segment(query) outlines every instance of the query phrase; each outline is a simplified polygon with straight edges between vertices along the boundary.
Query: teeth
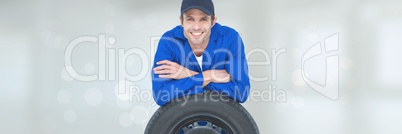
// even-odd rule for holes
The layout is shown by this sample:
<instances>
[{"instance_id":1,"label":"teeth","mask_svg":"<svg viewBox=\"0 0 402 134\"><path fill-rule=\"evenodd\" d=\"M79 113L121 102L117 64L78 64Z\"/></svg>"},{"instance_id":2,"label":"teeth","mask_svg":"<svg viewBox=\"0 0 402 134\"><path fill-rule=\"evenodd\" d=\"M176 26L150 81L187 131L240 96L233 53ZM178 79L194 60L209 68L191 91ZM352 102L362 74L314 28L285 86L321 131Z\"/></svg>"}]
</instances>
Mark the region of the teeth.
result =
<instances>
[{"instance_id":1,"label":"teeth","mask_svg":"<svg viewBox=\"0 0 402 134\"><path fill-rule=\"evenodd\" d=\"M191 33L196 36L203 34L201 33Z\"/></svg>"}]
</instances>

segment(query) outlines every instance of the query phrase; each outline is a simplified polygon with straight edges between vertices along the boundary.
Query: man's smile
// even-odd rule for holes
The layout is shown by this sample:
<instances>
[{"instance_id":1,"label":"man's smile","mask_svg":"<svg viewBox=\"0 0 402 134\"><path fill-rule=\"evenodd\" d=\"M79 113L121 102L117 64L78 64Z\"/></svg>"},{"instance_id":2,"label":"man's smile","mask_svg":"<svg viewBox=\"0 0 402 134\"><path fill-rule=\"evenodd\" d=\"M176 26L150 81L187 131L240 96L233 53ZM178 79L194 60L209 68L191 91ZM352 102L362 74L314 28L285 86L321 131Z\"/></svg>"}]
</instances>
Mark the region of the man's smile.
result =
<instances>
[{"instance_id":1,"label":"man's smile","mask_svg":"<svg viewBox=\"0 0 402 134\"><path fill-rule=\"evenodd\" d=\"M190 34L197 38L201 36L204 32L190 32Z\"/></svg>"}]
</instances>

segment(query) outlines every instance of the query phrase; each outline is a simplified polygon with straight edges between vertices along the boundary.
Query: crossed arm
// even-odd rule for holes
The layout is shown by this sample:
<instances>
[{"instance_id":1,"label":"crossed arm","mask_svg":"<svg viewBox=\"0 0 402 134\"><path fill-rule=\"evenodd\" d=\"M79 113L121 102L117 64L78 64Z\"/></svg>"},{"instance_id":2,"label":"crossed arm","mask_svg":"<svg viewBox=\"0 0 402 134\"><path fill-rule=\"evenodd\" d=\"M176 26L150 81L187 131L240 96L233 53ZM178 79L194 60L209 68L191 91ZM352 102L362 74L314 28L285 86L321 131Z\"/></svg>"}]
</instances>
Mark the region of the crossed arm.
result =
<instances>
[{"instance_id":1,"label":"crossed arm","mask_svg":"<svg viewBox=\"0 0 402 134\"><path fill-rule=\"evenodd\" d=\"M180 65L175 62L174 62L167 60L163 60L156 63L156 64L161 66L159 66L154 68L153 70L155 74L159 75L160 78L164 78L179 79L190 77L198 74L200 73L191 70ZM212 82L217 83L226 83L230 81L232 77L228 74L226 70L207 70L202 72L203 77L204 79L202 87L208 86L207 85Z\"/></svg>"}]
</instances>

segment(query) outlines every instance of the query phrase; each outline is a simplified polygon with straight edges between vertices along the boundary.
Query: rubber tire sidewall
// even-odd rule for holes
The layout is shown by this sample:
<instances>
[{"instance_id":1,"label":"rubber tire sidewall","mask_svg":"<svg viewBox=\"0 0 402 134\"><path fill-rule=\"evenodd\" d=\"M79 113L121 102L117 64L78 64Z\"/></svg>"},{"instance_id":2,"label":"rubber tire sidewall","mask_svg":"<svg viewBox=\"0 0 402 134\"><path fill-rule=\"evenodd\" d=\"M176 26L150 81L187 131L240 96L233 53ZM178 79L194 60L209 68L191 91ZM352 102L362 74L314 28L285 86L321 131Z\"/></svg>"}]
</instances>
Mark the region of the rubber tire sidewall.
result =
<instances>
[{"instance_id":1,"label":"rubber tire sidewall","mask_svg":"<svg viewBox=\"0 0 402 134\"><path fill-rule=\"evenodd\" d=\"M226 125L230 127L234 134L255 134L259 133L258 128L256 124L251 116L239 103L234 101L227 96L217 95L218 94L213 92L211 93L207 93L189 96L189 98L182 97L181 99L177 99L159 108L151 119L148 125L145 133L150 134L171 133L176 126L182 121L188 118L196 116L207 116L214 117L225 123Z\"/></svg>"}]
</instances>

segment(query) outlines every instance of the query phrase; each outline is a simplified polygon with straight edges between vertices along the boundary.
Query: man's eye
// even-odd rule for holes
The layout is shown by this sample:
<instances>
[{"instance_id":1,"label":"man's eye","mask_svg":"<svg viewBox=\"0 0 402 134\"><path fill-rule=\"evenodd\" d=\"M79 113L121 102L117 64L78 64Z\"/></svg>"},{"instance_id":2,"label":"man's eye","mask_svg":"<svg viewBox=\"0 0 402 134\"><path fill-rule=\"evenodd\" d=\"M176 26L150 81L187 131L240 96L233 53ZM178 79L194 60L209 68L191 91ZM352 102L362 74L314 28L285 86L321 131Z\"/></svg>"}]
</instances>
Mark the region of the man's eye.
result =
<instances>
[{"instance_id":1,"label":"man's eye","mask_svg":"<svg viewBox=\"0 0 402 134\"><path fill-rule=\"evenodd\" d=\"M190 18L188 19L187 20L187 21L191 21L194 20Z\"/></svg>"},{"instance_id":2,"label":"man's eye","mask_svg":"<svg viewBox=\"0 0 402 134\"><path fill-rule=\"evenodd\" d=\"M201 21L207 21L207 19L201 19Z\"/></svg>"}]
</instances>

